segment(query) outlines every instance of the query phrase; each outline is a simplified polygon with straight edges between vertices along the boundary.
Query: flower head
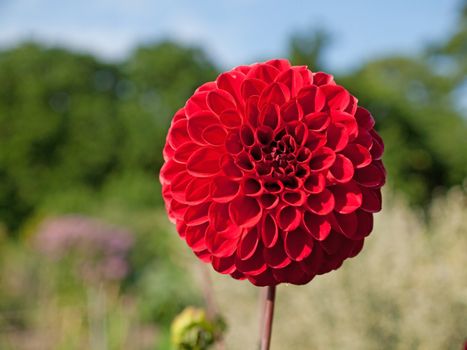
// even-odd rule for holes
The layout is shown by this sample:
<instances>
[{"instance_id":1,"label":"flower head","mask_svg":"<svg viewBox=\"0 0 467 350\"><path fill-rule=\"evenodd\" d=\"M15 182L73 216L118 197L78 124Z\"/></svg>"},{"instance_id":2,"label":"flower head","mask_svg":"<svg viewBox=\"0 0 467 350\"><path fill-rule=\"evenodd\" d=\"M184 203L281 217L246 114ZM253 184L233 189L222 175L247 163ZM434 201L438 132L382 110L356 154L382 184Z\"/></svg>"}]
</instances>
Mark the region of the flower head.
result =
<instances>
[{"instance_id":1,"label":"flower head","mask_svg":"<svg viewBox=\"0 0 467 350\"><path fill-rule=\"evenodd\" d=\"M386 173L381 160L384 142L374 130L374 119L345 88L335 83L332 76L321 72L313 73L304 66L291 66L287 60L272 60L267 62L238 67L199 87L172 119L163 154L165 162L160 173L163 195L169 217L175 224L180 235L199 258L212 264L215 270L238 279L246 279L258 286L286 283L301 284L309 282L314 276L338 268L346 258L355 256L362 248L364 239L372 230L374 213L381 209L381 187L385 182Z\"/></svg>"}]
</instances>

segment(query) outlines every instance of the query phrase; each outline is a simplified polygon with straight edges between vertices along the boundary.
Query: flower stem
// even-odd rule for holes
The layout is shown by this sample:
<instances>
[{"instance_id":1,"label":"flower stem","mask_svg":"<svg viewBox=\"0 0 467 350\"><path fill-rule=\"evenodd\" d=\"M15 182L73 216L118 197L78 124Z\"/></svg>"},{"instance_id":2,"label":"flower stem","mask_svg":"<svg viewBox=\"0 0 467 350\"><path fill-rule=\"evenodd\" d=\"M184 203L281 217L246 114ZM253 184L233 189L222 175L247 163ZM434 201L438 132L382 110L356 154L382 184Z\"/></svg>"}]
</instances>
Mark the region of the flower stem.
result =
<instances>
[{"instance_id":1,"label":"flower stem","mask_svg":"<svg viewBox=\"0 0 467 350\"><path fill-rule=\"evenodd\" d=\"M263 323L261 331L261 343L260 350L269 350L270 347L272 328L274 309L275 302L276 286L268 286L265 300L264 309Z\"/></svg>"}]
</instances>

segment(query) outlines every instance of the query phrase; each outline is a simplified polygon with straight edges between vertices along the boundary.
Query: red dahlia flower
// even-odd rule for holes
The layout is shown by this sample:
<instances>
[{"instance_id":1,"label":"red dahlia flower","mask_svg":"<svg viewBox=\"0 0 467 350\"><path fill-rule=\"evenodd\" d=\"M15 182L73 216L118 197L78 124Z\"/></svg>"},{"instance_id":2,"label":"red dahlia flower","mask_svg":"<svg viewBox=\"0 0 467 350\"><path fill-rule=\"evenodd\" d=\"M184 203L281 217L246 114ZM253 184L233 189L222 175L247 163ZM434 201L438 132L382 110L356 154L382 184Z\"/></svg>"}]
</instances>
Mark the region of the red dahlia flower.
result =
<instances>
[{"instance_id":1,"label":"red dahlia flower","mask_svg":"<svg viewBox=\"0 0 467 350\"><path fill-rule=\"evenodd\" d=\"M238 279L247 279L256 286L275 285L280 283L305 284L318 274L323 274L341 266L344 260L359 253L373 226L373 214L381 209L381 188L385 182L386 173L381 161L383 142L374 129L374 120L369 112L357 104L357 99L343 87L335 83L332 76L322 72L313 73L304 66L291 66L287 60L272 60L267 62L238 67L199 87L173 118L163 153L165 162L160 173L163 195L169 217L176 225L178 233L201 260L211 263L215 270Z\"/></svg>"}]
</instances>

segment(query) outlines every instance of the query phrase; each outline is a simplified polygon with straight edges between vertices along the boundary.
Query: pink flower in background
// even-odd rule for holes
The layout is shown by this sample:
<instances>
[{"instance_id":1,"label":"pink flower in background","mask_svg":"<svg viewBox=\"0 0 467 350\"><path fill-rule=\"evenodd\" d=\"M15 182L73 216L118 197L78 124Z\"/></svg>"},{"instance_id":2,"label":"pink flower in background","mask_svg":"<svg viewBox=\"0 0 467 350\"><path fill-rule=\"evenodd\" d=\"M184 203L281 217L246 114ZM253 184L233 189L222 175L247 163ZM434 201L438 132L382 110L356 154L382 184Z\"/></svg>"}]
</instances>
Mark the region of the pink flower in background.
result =
<instances>
[{"instance_id":1,"label":"pink flower in background","mask_svg":"<svg viewBox=\"0 0 467 350\"><path fill-rule=\"evenodd\" d=\"M164 164L160 173L163 195L169 217L176 225L177 231L199 258L210 263L216 271L261 286L283 283L305 284L318 274L323 274L341 266L344 260L359 253L365 238L373 229L373 214L381 209L381 187L385 184L386 173L381 161L383 142L374 129L374 119L345 88L335 83L332 76L321 72L313 73L304 66L291 66L287 60L273 60L268 62L238 67L201 86L175 115L170 126L164 151Z\"/></svg>"},{"instance_id":2,"label":"pink flower in background","mask_svg":"<svg viewBox=\"0 0 467 350\"><path fill-rule=\"evenodd\" d=\"M128 231L88 217L75 215L59 217L46 220L40 227L36 236L36 245L40 251L53 259L58 260L68 257L72 257L76 260L81 277L94 280L119 280L125 277L129 271L129 265L127 259L129 252L133 245L133 234Z\"/></svg>"}]
</instances>

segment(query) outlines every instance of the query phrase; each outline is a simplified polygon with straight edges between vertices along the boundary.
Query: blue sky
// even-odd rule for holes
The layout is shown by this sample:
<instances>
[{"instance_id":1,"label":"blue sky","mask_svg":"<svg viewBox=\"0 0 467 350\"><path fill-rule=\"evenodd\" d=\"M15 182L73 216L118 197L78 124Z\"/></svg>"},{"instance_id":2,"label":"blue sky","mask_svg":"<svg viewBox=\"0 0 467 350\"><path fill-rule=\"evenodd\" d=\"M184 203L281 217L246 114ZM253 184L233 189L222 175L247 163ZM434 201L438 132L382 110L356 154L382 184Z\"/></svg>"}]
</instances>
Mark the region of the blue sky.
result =
<instances>
[{"instance_id":1,"label":"blue sky","mask_svg":"<svg viewBox=\"0 0 467 350\"><path fill-rule=\"evenodd\" d=\"M328 67L335 70L344 70L356 66L366 59L390 53L410 53L419 50L426 44L446 37L455 26L460 1L456 0L326 0L316 1L294 0L282 1L248 0L93 0L68 1L63 0L0 0L0 47L10 46L20 40L33 39L89 51L107 59L121 59L139 43L148 42L168 37L180 41L203 46L211 57L225 68L266 58L283 56L286 51L288 39L293 32L322 28L327 30L335 37L326 57Z\"/></svg>"}]
</instances>

